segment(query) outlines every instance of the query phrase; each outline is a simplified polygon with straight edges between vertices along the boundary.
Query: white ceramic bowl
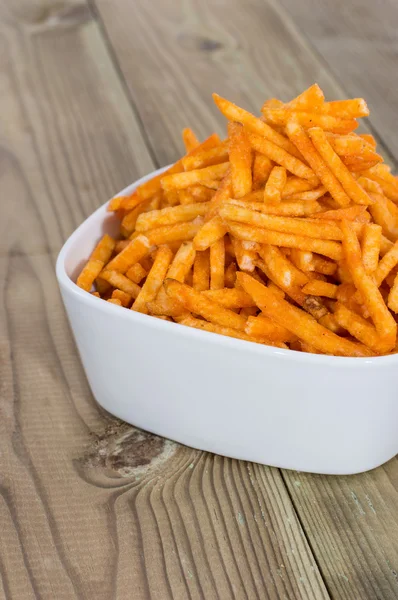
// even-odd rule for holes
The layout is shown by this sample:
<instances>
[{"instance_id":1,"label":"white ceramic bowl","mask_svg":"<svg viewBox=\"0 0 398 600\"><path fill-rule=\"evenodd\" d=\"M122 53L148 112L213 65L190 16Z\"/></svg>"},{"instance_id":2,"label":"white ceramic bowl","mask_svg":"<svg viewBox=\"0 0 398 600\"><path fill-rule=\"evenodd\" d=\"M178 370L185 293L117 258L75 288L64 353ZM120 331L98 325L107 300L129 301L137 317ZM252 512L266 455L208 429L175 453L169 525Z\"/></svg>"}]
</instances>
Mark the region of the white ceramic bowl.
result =
<instances>
[{"instance_id":1,"label":"white ceramic bowl","mask_svg":"<svg viewBox=\"0 0 398 600\"><path fill-rule=\"evenodd\" d=\"M375 358L345 358L316 355L274 348L200 331L131 311L96 298L77 287L74 280L96 243L105 232L116 235L119 222L108 213L105 204L86 220L71 236L62 248L57 261L57 275L64 303L91 389L98 403L112 414L141 428L190 446L232 457L284 468L328 474L349 474L372 469L393 457L398 451L398 355ZM136 186L157 174L160 170L141 179L121 193L130 193Z\"/></svg>"}]
</instances>

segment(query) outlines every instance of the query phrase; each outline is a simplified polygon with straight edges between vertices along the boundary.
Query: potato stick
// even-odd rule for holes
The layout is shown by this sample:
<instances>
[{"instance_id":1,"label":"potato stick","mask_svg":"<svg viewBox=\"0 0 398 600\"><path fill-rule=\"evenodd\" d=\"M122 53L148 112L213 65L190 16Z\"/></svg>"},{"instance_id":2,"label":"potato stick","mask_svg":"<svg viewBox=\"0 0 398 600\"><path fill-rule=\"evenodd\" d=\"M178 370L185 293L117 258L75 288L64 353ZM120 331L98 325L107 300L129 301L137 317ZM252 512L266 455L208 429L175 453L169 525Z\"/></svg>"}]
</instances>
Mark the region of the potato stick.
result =
<instances>
[{"instance_id":1,"label":"potato stick","mask_svg":"<svg viewBox=\"0 0 398 600\"><path fill-rule=\"evenodd\" d=\"M283 166L288 171L300 178L309 180L313 185L317 185L319 183L319 179L310 168L292 154L287 152L275 144L268 140L255 134L251 133L249 135L249 140L253 148L258 152L265 155L279 165Z\"/></svg>"},{"instance_id":2,"label":"potato stick","mask_svg":"<svg viewBox=\"0 0 398 600\"><path fill-rule=\"evenodd\" d=\"M282 192L286 184L287 176L285 167L274 166L265 185L264 192L264 202L272 204L273 203L280 203L282 196Z\"/></svg>"},{"instance_id":3,"label":"potato stick","mask_svg":"<svg viewBox=\"0 0 398 600\"><path fill-rule=\"evenodd\" d=\"M370 134L359 134L359 138L360 137L368 143L368 144L374 148L376 148L377 144L377 143L374 137Z\"/></svg>"},{"instance_id":4,"label":"potato stick","mask_svg":"<svg viewBox=\"0 0 398 600\"><path fill-rule=\"evenodd\" d=\"M211 200L215 196L215 191L207 188L201 185L197 185L195 186L191 186L188 191L192 196L194 202L206 202Z\"/></svg>"},{"instance_id":5,"label":"potato stick","mask_svg":"<svg viewBox=\"0 0 398 600\"><path fill-rule=\"evenodd\" d=\"M147 303L148 313L158 316L164 315L169 316L174 318L178 317L185 316L189 314L182 304L176 300L172 298L167 294L163 285L162 285L158 292L156 297L154 301Z\"/></svg>"},{"instance_id":6,"label":"potato stick","mask_svg":"<svg viewBox=\"0 0 398 600\"><path fill-rule=\"evenodd\" d=\"M260 249L259 253L268 266L275 272L277 272L284 289L291 286L300 287L309 282L309 277L301 270L294 265L282 252L279 247L264 245Z\"/></svg>"},{"instance_id":7,"label":"potato stick","mask_svg":"<svg viewBox=\"0 0 398 600\"><path fill-rule=\"evenodd\" d=\"M256 316L258 313L259 312L257 307L254 306L252 307L241 308L239 311L239 314L244 317L247 318L251 316Z\"/></svg>"},{"instance_id":8,"label":"potato stick","mask_svg":"<svg viewBox=\"0 0 398 600\"><path fill-rule=\"evenodd\" d=\"M291 248L290 255L290 259L293 264L299 269L304 272L309 271L314 271L313 258L313 253L309 251L305 251L295 248Z\"/></svg>"},{"instance_id":9,"label":"potato stick","mask_svg":"<svg viewBox=\"0 0 398 600\"><path fill-rule=\"evenodd\" d=\"M393 176L391 174L387 165L381 165L379 164L362 173L368 178L372 179L378 183L382 189L383 193L389 198L395 202L398 202L398 180Z\"/></svg>"},{"instance_id":10,"label":"potato stick","mask_svg":"<svg viewBox=\"0 0 398 600\"><path fill-rule=\"evenodd\" d=\"M200 152L196 154L191 156L187 156L182 159L182 163L184 167L185 171L191 171L218 164L228 161L228 149L227 144L223 143L218 146L209 150Z\"/></svg>"},{"instance_id":11,"label":"potato stick","mask_svg":"<svg viewBox=\"0 0 398 600\"><path fill-rule=\"evenodd\" d=\"M149 253L150 247L151 245L147 237L143 235L138 235L135 239L131 241L129 245L123 250L107 264L106 269L110 271L118 271L123 274L134 264L140 260Z\"/></svg>"},{"instance_id":12,"label":"potato stick","mask_svg":"<svg viewBox=\"0 0 398 600\"><path fill-rule=\"evenodd\" d=\"M349 332L350 334L372 350L377 353L383 353L385 346L374 326L365 319L353 311L348 308L343 304L337 302L335 307L334 316L338 324Z\"/></svg>"},{"instance_id":13,"label":"potato stick","mask_svg":"<svg viewBox=\"0 0 398 600\"><path fill-rule=\"evenodd\" d=\"M343 135L338 135L327 133L327 137L335 152L341 156L355 156L353 157L363 156L363 153L369 152L374 153L374 148L361 137L355 134Z\"/></svg>"},{"instance_id":14,"label":"potato stick","mask_svg":"<svg viewBox=\"0 0 398 600\"><path fill-rule=\"evenodd\" d=\"M120 299L118 298L110 298L106 301L108 302L119 306L122 306L122 303Z\"/></svg>"},{"instance_id":15,"label":"potato stick","mask_svg":"<svg viewBox=\"0 0 398 600\"><path fill-rule=\"evenodd\" d=\"M252 152L247 133L241 124L231 122L228 124L229 144L229 159L231 171L231 185L233 197L239 198L244 196L252 191Z\"/></svg>"},{"instance_id":16,"label":"potato stick","mask_svg":"<svg viewBox=\"0 0 398 600\"><path fill-rule=\"evenodd\" d=\"M354 99L326 102L322 106L320 112L323 114L330 115L346 119L353 119L369 116L370 113L367 105L364 99L360 98L354 98Z\"/></svg>"},{"instance_id":17,"label":"potato stick","mask_svg":"<svg viewBox=\"0 0 398 600\"><path fill-rule=\"evenodd\" d=\"M377 165L379 161L363 161L359 159L354 162L349 162L347 159L346 162L349 169L349 170L352 174L356 174L360 175L365 173L371 168Z\"/></svg>"},{"instance_id":18,"label":"potato stick","mask_svg":"<svg viewBox=\"0 0 398 600\"><path fill-rule=\"evenodd\" d=\"M324 94L319 85L315 83L308 88L287 104L286 107L293 110L311 110L316 111L320 110L324 103ZM272 108L272 106L268 106L266 107ZM274 108L278 108L275 105Z\"/></svg>"},{"instance_id":19,"label":"potato stick","mask_svg":"<svg viewBox=\"0 0 398 600\"><path fill-rule=\"evenodd\" d=\"M395 275L395 278L388 297L388 306L394 313L398 313L398 275Z\"/></svg>"},{"instance_id":20,"label":"potato stick","mask_svg":"<svg viewBox=\"0 0 398 600\"><path fill-rule=\"evenodd\" d=\"M176 223L191 221L197 217L205 215L209 207L210 203L206 202L190 204L189 205L168 207L160 210L154 210L148 213L144 213L139 216L136 223L136 231L145 232L154 228L166 225L172 225Z\"/></svg>"},{"instance_id":21,"label":"potato stick","mask_svg":"<svg viewBox=\"0 0 398 600\"><path fill-rule=\"evenodd\" d=\"M333 116L320 114L312 112L298 112L287 109L272 109L264 108L262 112L266 122L275 125L285 126L289 120L293 115L297 122L305 128L310 128L315 126L320 127L326 131L331 131L335 133L340 133L344 134L352 131L358 127L358 123L353 119L346 119L338 118Z\"/></svg>"},{"instance_id":22,"label":"potato stick","mask_svg":"<svg viewBox=\"0 0 398 600\"><path fill-rule=\"evenodd\" d=\"M81 288L86 291L90 291L95 279L96 279L102 270L104 266L104 262L100 260L89 259L82 270L78 277L76 282L77 286Z\"/></svg>"},{"instance_id":23,"label":"potato stick","mask_svg":"<svg viewBox=\"0 0 398 600\"><path fill-rule=\"evenodd\" d=\"M291 202L297 201L308 202L316 200L323 196L328 192L324 186L319 186L321 187L305 192L300 192L293 194L288 197L288 201Z\"/></svg>"},{"instance_id":24,"label":"potato stick","mask_svg":"<svg viewBox=\"0 0 398 600\"><path fill-rule=\"evenodd\" d=\"M286 184L282 192L282 199L289 199L293 195L298 193L305 192L313 190L315 186L307 180L294 176L289 176L287 179Z\"/></svg>"},{"instance_id":25,"label":"potato stick","mask_svg":"<svg viewBox=\"0 0 398 600\"><path fill-rule=\"evenodd\" d=\"M165 175L161 180L161 187L166 191L183 189L196 184L207 185L209 179L210 180L221 179L225 174L229 167L228 161L220 164L214 165L200 169L168 175Z\"/></svg>"},{"instance_id":26,"label":"potato stick","mask_svg":"<svg viewBox=\"0 0 398 600\"><path fill-rule=\"evenodd\" d=\"M107 207L107 211L110 212L115 212L119 210L121 208L122 202L124 198L123 196L116 196L110 200Z\"/></svg>"},{"instance_id":27,"label":"potato stick","mask_svg":"<svg viewBox=\"0 0 398 600\"><path fill-rule=\"evenodd\" d=\"M389 199L382 195L378 194L371 194L376 203L369 207L369 209L375 223L381 226L384 235L388 238L394 241L398 239L398 221L395 215L391 211L391 205L389 205Z\"/></svg>"},{"instance_id":28,"label":"potato stick","mask_svg":"<svg viewBox=\"0 0 398 600\"><path fill-rule=\"evenodd\" d=\"M139 263L135 263L126 273L126 277L127 277L132 281L135 283L139 284L147 275L147 270Z\"/></svg>"},{"instance_id":29,"label":"potato stick","mask_svg":"<svg viewBox=\"0 0 398 600\"><path fill-rule=\"evenodd\" d=\"M350 199L337 179L318 152L305 131L299 124L292 120L287 123L286 131L290 139L298 148L314 172L321 181L323 185L329 192L338 205L342 207L346 206L350 203Z\"/></svg>"},{"instance_id":30,"label":"potato stick","mask_svg":"<svg viewBox=\"0 0 398 600\"><path fill-rule=\"evenodd\" d=\"M125 210L126 211L130 211L132 210L144 202L146 201L140 197L136 190L130 195L122 198L121 208Z\"/></svg>"},{"instance_id":31,"label":"potato stick","mask_svg":"<svg viewBox=\"0 0 398 600\"><path fill-rule=\"evenodd\" d=\"M238 272L237 277L242 286L253 298L260 310L273 321L281 326L285 327L305 342L312 345L317 349L327 354L346 356L370 356L372 353L366 348L360 345L338 336L318 323L315 319L300 309L295 307L288 302L282 299L276 295L266 287L260 284L247 274Z\"/></svg>"},{"instance_id":32,"label":"potato stick","mask_svg":"<svg viewBox=\"0 0 398 600\"><path fill-rule=\"evenodd\" d=\"M203 219L198 216L195 220L188 222L171 225L165 225L151 230L147 232L148 238L151 244L157 246L164 244L168 244L172 242L181 241L187 241L193 239L201 228L203 224Z\"/></svg>"},{"instance_id":33,"label":"potato stick","mask_svg":"<svg viewBox=\"0 0 398 600\"><path fill-rule=\"evenodd\" d=\"M313 218L324 220L335 221L347 220L352 221L358 218L362 214L366 211L366 206L356 205L347 208L343 208L339 209L326 211L322 212L318 212L317 214L313 215Z\"/></svg>"},{"instance_id":34,"label":"potato stick","mask_svg":"<svg viewBox=\"0 0 398 600\"><path fill-rule=\"evenodd\" d=\"M224 282L225 280L225 286L228 288L232 288L235 286L236 278L237 266L235 262L231 262L228 266L225 271Z\"/></svg>"},{"instance_id":35,"label":"potato stick","mask_svg":"<svg viewBox=\"0 0 398 600\"><path fill-rule=\"evenodd\" d=\"M285 201L278 204L267 204L263 202L248 202L242 199L238 200L230 199L223 205L227 206L229 204L256 211L266 214L284 216L292 216L296 217L313 216L322 209L319 203L315 201L306 201L302 202L298 201Z\"/></svg>"},{"instance_id":36,"label":"potato stick","mask_svg":"<svg viewBox=\"0 0 398 600\"><path fill-rule=\"evenodd\" d=\"M121 225L121 232L124 237L129 237L135 229L136 223L138 218L140 214L148 210L148 203L149 202L145 201L132 210L128 212L122 220Z\"/></svg>"},{"instance_id":37,"label":"potato stick","mask_svg":"<svg viewBox=\"0 0 398 600\"><path fill-rule=\"evenodd\" d=\"M123 307L128 307L132 300L132 296L129 294L119 289L115 289L112 293L111 299L118 299Z\"/></svg>"},{"instance_id":38,"label":"potato stick","mask_svg":"<svg viewBox=\"0 0 398 600\"><path fill-rule=\"evenodd\" d=\"M284 291L272 281L270 279L267 284L267 287L271 290L277 295L281 297L281 298L285 298L286 295Z\"/></svg>"},{"instance_id":39,"label":"potato stick","mask_svg":"<svg viewBox=\"0 0 398 600\"><path fill-rule=\"evenodd\" d=\"M152 267L142 287L140 292L131 308L137 312L148 313L147 303L154 301L163 283L173 255L171 250L166 246L160 246L158 250Z\"/></svg>"},{"instance_id":40,"label":"potato stick","mask_svg":"<svg viewBox=\"0 0 398 600\"><path fill-rule=\"evenodd\" d=\"M263 187L268 178L273 167L273 163L269 158L262 154L256 153L254 160L253 167L253 189L256 190L261 187Z\"/></svg>"},{"instance_id":41,"label":"potato stick","mask_svg":"<svg viewBox=\"0 0 398 600\"><path fill-rule=\"evenodd\" d=\"M313 280L303 286L302 291L306 294L330 298L335 300L337 296L337 287L339 286L333 284L317 280Z\"/></svg>"},{"instance_id":42,"label":"potato stick","mask_svg":"<svg viewBox=\"0 0 398 600\"><path fill-rule=\"evenodd\" d=\"M101 272L101 278L112 285L112 286L125 292L129 294L132 298L136 298L141 290L140 286L139 286L123 275L117 271L105 270Z\"/></svg>"},{"instance_id":43,"label":"potato stick","mask_svg":"<svg viewBox=\"0 0 398 600\"><path fill-rule=\"evenodd\" d=\"M193 267L193 286L195 290L200 291L209 290L210 284L210 254L208 249L204 251L197 251Z\"/></svg>"},{"instance_id":44,"label":"potato stick","mask_svg":"<svg viewBox=\"0 0 398 600\"><path fill-rule=\"evenodd\" d=\"M251 132L265 138L288 153L297 156L297 150L286 138L260 119L229 101L221 97L217 94L213 94L213 98L215 103L224 116L231 121L238 122L242 124Z\"/></svg>"},{"instance_id":45,"label":"potato stick","mask_svg":"<svg viewBox=\"0 0 398 600\"><path fill-rule=\"evenodd\" d=\"M381 238L380 255L383 256L392 248L394 244L387 238L386 238L383 234Z\"/></svg>"},{"instance_id":46,"label":"potato stick","mask_svg":"<svg viewBox=\"0 0 398 600\"><path fill-rule=\"evenodd\" d=\"M287 233L283 233L262 228L254 227L232 222L228 222L228 229L236 238L267 244L316 252L329 257L335 260L340 260L342 256L342 248L340 243L334 241L319 239Z\"/></svg>"},{"instance_id":47,"label":"potato stick","mask_svg":"<svg viewBox=\"0 0 398 600\"><path fill-rule=\"evenodd\" d=\"M94 249L90 257L90 260L97 260L101 261L106 264L110 259L114 250L115 250L116 242L114 239L107 234L105 234L97 245Z\"/></svg>"},{"instance_id":48,"label":"potato stick","mask_svg":"<svg viewBox=\"0 0 398 600\"><path fill-rule=\"evenodd\" d=\"M358 181L358 184L362 186L367 192L383 195L383 191L379 183L369 178L364 176L360 176L357 181Z\"/></svg>"},{"instance_id":49,"label":"potato stick","mask_svg":"<svg viewBox=\"0 0 398 600\"><path fill-rule=\"evenodd\" d=\"M338 180L347 194L355 204L368 205L373 203L372 199L353 177L329 143L327 137L321 128L309 128L308 133L315 147L333 174Z\"/></svg>"},{"instance_id":50,"label":"potato stick","mask_svg":"<svg viewBox=\"0 0 398 600\"><path fill-rule=\"evenodd\" d=\"M329 240L341 240L342 236L340 228L336 223L324 221L311 221L307 219L300 219L260 213L246 208L229 204L225 204L219 211L220 217L228 221L237 221L242 223L285 233L291 233L306 236L313 238ZM248 240L253 241L250 237Z\"/></svg>"},{"instance_id":51,"label":"potato stick","mask_svg":"<svg viewBox=\"0 0 398 600\"><path fill-rule=\"evenodd\" d=\"M174 279L181 282L184 282L186 277L194 262L196 254L196 251L193 246L193 242L186 242L181 245L174 258L171 264L167 273L167 278Z\"/></svg>"},{"instance_id":52,"label":"potato stick","mask_svg":"<svg viewBox=\"0 0 398 600\"><path fill-rule=\"evenodd\" d=\"M361 295L377 330L383 341L385 352L393 349L395 345L397 325L385 304L376 284L371 277L367 273L361 259L361 252L359 242L355 232L350 229L350 224L346 221L342 221L343 245L344 255L352 278L357 289Z\"/></svg>"},{"instance_id":53,"label":"potato stick","mask_svg":"<svg viewBox=\"0 0 398 600\"><path fill-rule=\"evenodd\" d=\"M200 143L197 137L193 131L189 128L184 128L182 134L183 141L185 148L186 152L188 153L198 147Z\"/></svg>"},{"instance_id":54,"label":"potato stick","mask_svg":"<svg viewBox=\"0 0 398 600\"><path fill-rule=\"evenodd\" d=\"M161 181L165 176L183 172L183 167L182 160L179 160L166 171L156 176L138 187L137 190L138 195L144 200L148 199L161 190ZM220 141L218 134L213 134L189 153L190 156L198 152L207 150L219 145Z\"/></svg>"},{"instance_id":55,"label":"potato stick","mask_svg":"<svg viewBox=\"0 0 398 600\"><path fill-rule=\"evenodd\" d=\"M337 269L337 264L334 262L320 256L314 255L313 254L311 267L310 271L315 271L322 274L327 275L334 275Z\"/></svg>"},{"instance_id":56,"label":"potato stick","mask_svg":"<svg viewBox=\"0 0 398 600\"><path fill-rule=\"evenodd\" d=\"M222 222L220 218L216 216L206 223L199 229L194 238L193 241L195 249L202 251L207 249L219 239L225 235L227 231L227 226Z\"/></svg>"},{"instance_id":57,"label":"potato stick","mask_svg":"<svg viewBox=\"0 0 398 600\"><path fill-rule=\"evenodd\" d=\"M374 272L378 266L380 250L382 230L381 226L373 224L365 224L364 227L361 241L362 261L367 272L370 274Z\"/></svg>"},{"instance_id":58,"label":"potato stick","mask_svg":"<svg viewBox=\"0 0 398 600\"><path fill-rule=\"evenodd\" d=\"M232 188L232 183L231 170L229 169L220 184L218 189L214 195L209 205L208 210L205 216L205 222L212 220L218 213L218 209L223 202L227 201L231 198Z\"/></svg>"},{"instance_id":59,"label":"potato stick","mask_svg":"<svg viewBox=\"0 0 398 600\"><path fill-rule=\"evenodd\" d=\"M225 255L225 251L224 238L219 238L210 248L210 290L219 290L224 288Z\"/></svg>"},{"instance_id":60,"label":"potato stick","mask_svg":"<svg viewBox=\"0 0 398 600\"><path fill-rule=\"evenodd\" d=\"M173 298L179 301L184 305L186 309L193 313L201 316L212 323L226 327L230 327L238 330L243 331L247 320L229 309L224 308L217 303L207 298L201 293L186 285L176 281L168 279L165 283L165 288L168 295Z\"/></svg>"},{"instance_id":61,"label":"potato stick","mask_svg":"<svg viewBox=\"0 0 398 600\"><path fill-rule=\"evenodd\" d=\"M374 280L378 288L387 276L398 263L398 240L388 251L383 257L378 264L376 269L374 273Z\"/></svg>"},{"instance_id":62,"label":"potato stick","mask_svg":"<svg viewBox=\"0 0 398 600\"><path fill-rule=\"evenodd\" d=\"M340 335L344 334L345 330L338 324L333 314L330 313L320 318L318 322L325 327L330 330L334 333L338 335Z\"/></svg>"},{"instance_id":63,"label":"potato stick","mask_svg":"<svg viewBox=\"0 0 398 600\"><path fill-rule=\"evenodd\" d=\"M152 208L156 210L163 208L173 207L179 205L180 201L179 191L175 190L166 190L168 191L164 191L164 197L166 201L162 206L158 206Z\"/></svg>"},{"instance_id":64,"label":"potato stick","mask_svg":"<svg viewBox=\"0 0 398 600\"><path fill-rule=\"evenodd\" d=\"M297 337L287 329L277 324L263 314L256 316L249 316L246 325L245 330L248 335L255 337L265 337L276 342L291 342ZM249 297L251 298L245 291L244 293ZM250 300L254 303L253 299Z\"/></svg>"},{"instance_id":65,"label":"potato stick","mask_svg":"<svg viewBox=\"0 0 398 600\"><path fill-rule=\"evenodd\" d=\"M194 199L192 194L189 190L189 189L178 190L178 197L180 205L184 205L182 206L194 204Z\"/></svg>"},{"instance_id":66,"label":"potato stick","mask_svg":"<svg viewBox=\"0 0 398 600\"><path fill-rule=\"evenodd\" d=\"M249 295L241 289L236 288L232 289L226 288L215 290L208 290L203 292L203 295L226 308L233 309L252 307L255 306L254 302L250 295Z\"/></svg>"},{"instance_id":67,"label":"potato stick","mask_svg":"<svg viewBox=\"0 0 398 600\"><path fill-rule=\"evenodd\" d=\"M257 253L244 247L242 241L238 239L232 238L232 243L233 245L237 263L240 269L251 272L253 272L255 268L255 261L257 258Z\"/></svg>"},{"instance_id":68,"label":"potato stick","mask_svg":"<svg viewBox=\"0 0 398 600\"><path fill-rule=\"evenodd\" d=\"M256 337L252 337L244 333L228 327L225 327L188 316L180 320L180 324L195 328L200 330L218 334L243 340L273 346L287 348L287 346L280 342L275 342L264 338Z\"/></svg>"}]
</instances>

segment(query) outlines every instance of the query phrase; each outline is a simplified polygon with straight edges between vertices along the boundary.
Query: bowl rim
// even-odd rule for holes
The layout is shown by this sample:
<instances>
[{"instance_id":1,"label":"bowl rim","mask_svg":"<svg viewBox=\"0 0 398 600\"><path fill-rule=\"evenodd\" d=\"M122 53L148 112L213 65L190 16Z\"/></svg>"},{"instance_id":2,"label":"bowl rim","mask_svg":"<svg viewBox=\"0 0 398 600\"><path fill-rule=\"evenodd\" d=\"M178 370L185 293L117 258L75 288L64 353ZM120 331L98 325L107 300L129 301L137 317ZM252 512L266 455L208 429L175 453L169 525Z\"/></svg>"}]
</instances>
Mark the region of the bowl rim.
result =
<instances>
[{"instance_id":1,"label":"bowl rim","mask_svg":"<svg viewBox=\"0 0 398 600\"><path fill-rule=\"evenodd\" d=\"M65 241L58 255L56 262L56 275L60 288L64 288L78 300L95 310L105 313L118 315L133 322L136 321L159 330L204 341L233 349L242 350L260 355L278 358L288 361L341 368L342 367L367 368L384 367L398 362L398 354L370 357L344 357L301 352L233 338L185 326L160 319L124 308L101 300L78 287L66 272L65 261L70 249L74 247L76 241L88 222L106 211L109 199L84 220ZM127 195L134 191L138 186L166 170L170 165L157 169L142 177L122 190L114 196Z\"/></svg>"}]
</instances>

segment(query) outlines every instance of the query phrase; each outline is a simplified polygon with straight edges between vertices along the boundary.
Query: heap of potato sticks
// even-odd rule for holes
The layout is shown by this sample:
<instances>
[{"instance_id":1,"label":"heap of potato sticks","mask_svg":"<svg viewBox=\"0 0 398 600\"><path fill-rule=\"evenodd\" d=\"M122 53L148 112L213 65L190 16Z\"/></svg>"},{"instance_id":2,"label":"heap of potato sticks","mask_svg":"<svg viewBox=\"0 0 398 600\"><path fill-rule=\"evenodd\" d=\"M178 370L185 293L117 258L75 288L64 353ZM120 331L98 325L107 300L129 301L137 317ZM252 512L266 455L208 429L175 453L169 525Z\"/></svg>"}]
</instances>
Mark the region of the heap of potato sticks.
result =
<instances>
[{"instance_id":1,"label":"heap of potato sticks","mask_svg":"<svg viewBox=\"0 0 398 600\"><path fill-rule=\"evenodd\" d=\"M108 205L121 219L121 239L117 241L106 235L97 245L76 283L96 296L120 306L199 329L254 342L308 352L357 357L395 353L398 305L398 182L376 151L376 143L372 135L356 135L357 119L369 115L364 99L325 102L323 91L315 84L286 105L275 98L265 102L259 118L215 94L215 104L228 120L228 138L222 141L214 134L200 144L190 128L183 131L186 155L166 171L138 187L129 197L114 197Z\"/></svg>"}]
</instances>

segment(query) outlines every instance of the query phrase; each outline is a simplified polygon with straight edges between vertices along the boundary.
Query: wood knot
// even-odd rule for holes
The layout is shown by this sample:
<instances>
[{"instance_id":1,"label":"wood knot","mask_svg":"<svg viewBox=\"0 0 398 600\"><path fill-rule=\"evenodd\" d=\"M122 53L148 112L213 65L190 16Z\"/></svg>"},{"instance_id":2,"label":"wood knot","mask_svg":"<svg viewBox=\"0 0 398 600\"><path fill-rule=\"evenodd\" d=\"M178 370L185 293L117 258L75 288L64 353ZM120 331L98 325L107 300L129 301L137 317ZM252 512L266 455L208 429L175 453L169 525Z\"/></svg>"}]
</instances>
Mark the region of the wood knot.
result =
<instances>
[{"instance_id":1,"label":"wood knot","mask_svg":"<svg viewBox=\"0 0 398 600\"><path fill-rule=\"evenodd\" d=\"M135 428L121 421L115 420L105 427L102 432L92 435L92 440L81 461L84 467L88 468L101 467L113 475L117 474L121 477L131 477L147 470L161 463L174 453L175 443L147 432Z\"/></svg>"},{"instance_id":2,"label":"wood knot","mask_svg":"<svg viewBox=\"0 0 398 600\"><path fill-rule=\"evenodd\" d=\"M223 43L217 40L204 36L192 33L190 34L184 33L179 36L179 41L185 50L192 51L198 51L202 52L211 53L221 49L224 47Z\"/></svg>"}]
</instances>

